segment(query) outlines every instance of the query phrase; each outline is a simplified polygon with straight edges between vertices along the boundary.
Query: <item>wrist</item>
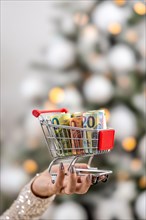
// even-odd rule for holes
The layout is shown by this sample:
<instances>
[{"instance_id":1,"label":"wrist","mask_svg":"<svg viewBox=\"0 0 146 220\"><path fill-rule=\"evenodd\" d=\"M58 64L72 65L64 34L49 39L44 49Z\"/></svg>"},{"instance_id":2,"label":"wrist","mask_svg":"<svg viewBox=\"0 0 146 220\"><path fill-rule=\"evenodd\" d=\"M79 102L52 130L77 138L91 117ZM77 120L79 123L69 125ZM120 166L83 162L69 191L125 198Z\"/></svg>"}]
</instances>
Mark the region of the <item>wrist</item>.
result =
<instances>
[{"instance_id":1,"label":"wrist","mask_svg":"<svg viewBox=\"0 0 146 220\"><path fill-rule=\"evenodd\" d=\"M54 195L54 194L49 192L48 187L49 187L48 182L47 184L45 180L44 182L41 176L37 176L33 181L31 184L31 189L32 193L37 197L46 199L44 198L48 198Z\"/></svg>"}]
</instances>

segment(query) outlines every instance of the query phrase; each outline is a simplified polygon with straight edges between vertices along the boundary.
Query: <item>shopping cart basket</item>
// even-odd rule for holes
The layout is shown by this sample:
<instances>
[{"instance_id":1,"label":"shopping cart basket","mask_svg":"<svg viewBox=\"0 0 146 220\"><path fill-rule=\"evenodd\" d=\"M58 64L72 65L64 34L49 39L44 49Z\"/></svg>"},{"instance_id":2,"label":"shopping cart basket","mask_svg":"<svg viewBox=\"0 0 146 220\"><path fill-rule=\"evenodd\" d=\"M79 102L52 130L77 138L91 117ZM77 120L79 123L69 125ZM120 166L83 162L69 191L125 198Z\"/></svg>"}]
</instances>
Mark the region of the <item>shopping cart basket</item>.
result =
<instances>
[{"instance_id":1,"label":"shopping cart basket","mask_svg":"<svg viewBox=\"0 0 146 220\"><path fill-rule=\"evenodd\" d=\"M43 131L46 142L52 156L54 158L50 164L48 170L51 174L53 179L55 180L57 173L51 173L51 169L52 165L57 163L63 160L63 162L69 162L69 166L68 169L77 162L78 159L85 157L89 157L88 162L88 169L75 168L78 175L84 175L85 173L89 173L93 174L96 180L101 176L106 177L103 182L107 181L108 175L113 172L109 170L100 170L94 167L91 167L91 163L94 157L95 156L101 154L110 152L113 148L114 142L114 135L115 131L112 129L95 129L81 128L69 126L53 124L49 118L49 116L47 117L43 114L49 113L49 114L57 112L58 113L66 113L69 111L64 108L56 110L32 110L32 114L39 119L40 124Z\"/></svg>"}]
</instances>

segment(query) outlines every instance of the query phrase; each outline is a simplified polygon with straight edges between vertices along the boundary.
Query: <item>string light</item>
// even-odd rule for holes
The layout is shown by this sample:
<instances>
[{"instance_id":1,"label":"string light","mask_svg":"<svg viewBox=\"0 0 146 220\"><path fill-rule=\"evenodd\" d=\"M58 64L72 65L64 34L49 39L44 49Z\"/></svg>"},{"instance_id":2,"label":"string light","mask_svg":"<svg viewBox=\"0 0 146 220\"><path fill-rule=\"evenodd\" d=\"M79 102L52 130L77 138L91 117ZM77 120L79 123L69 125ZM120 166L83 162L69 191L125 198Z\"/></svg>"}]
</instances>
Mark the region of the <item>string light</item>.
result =
<instances>
[{"instance_id":1,"label":"string light","mask_svg":"<svg viewBox=\"0 0 146 220\"><path fill-rule=\"evenodd\" d=\"M30 174L31 174L37 171L38 167L37 163L33 160L27 160L23 163L23 167L26 172Z\"/></svg>"},{"instance_id":2,"label":"string light","mask_svg":"<svg viewBox=\"0 0 146 220\"><path fill-rule=\"evenodd\" d=\"M138 185L139 183L139 187L143 189L146 188L146 176L142 176L139 180Z\"/></svg>"},{"instance_id":3,"label":"string light","mask_svg":"<svg viewBox=\"0 0 146 220\"><path fill-rule=\"evenodd\" d=\"M116 35L120 33L122 29L121 25L118 23L113 23L108 26L108 30L111 34Z\"/></svg>"},{"instance_id":4,"label":"string light","mask_svg":"<svg viewBox=\"0 0 146 220\"><path fill-rule=\"evenodd\" d=\"M146 14L146 5L145 4L141 2L137 2L136 4L135 2L133 9L134 7L134 10L137 14L142 15Z\"/></svg>"},{"instance_id":5,"label":"string light","mask_svg":"<svg viewBox=\"0 0 146 220\"><path fill-rule=\"evenodd\" d=\"M64 100L65 94L63 89L59 87L54 87L56 88L51 89L48 95L51 102L55 104L59 104L60 103Z\"/></svg>"},{"instance_id":6,"label":"string light","mask_svg":"<svg viewBox=\"0 0 146 220\"><path fill-rule=\"evenodd\" d=\"M129 30L126 34L126 36L125 36L127 40L131 43L133 43L137 42L138 38L138 36L136 32L132 30Z\"/></svg>"},{"instance_id":7,"label":"string light","mask_svg":"<svg viewBox=\"0 0 146 220\"><path fill-rule=\"evenodd\" d=\"M137 142L136 144L136 139L133 137L128 137L124 139L122 143L123 148L127 151L131 151L135 149Z\"/></svg>"},{"instance_id":8,"label":"string light","mask_svg":"<svg viewBox=\"0 0 146 220\"><path fill-rule=\"evenodd\" d=\"M142 165L142 163L140 159L134 158L136 159L133 159L130 165L131 169L134 171L139 171L141 169Z\"/></svg>"},{"instance_id":9,"label":"string light","mask_svg":"<svg viewBox=\"0 0 146 220\"><path fill-rule=\"evenodd\" d=\"M89 19L88 15L80 13L76 13L74 16L74 22L78 25L83 26L87 24Z\"/></svg>"},{"instance_id":10,"label":"string light","mask_svg":"<svg viewBox=\"0 0 146 220\"><path fill-rule=\"evenodd\" d=\"M39 143L38 145L39 141L37 137L33 138L31 138L27 140L27 144L30 149L34 149L39 147Z\"/></svg>"},{"instance_id":11,"label":"string light","mask_svg":"<svg viewBox=\"0 0 146 220\"><path fill-rule=\"evenodd\" d=\"M91 39L95 39L99 36L97 36L98 32L96 26L94 25L89 25L84 28L82 34L83 32L83 35Z\"/></svg>"},{"instance_id":12,"label":"string light","mask_svg":"<svg viewBox=\"0 0 146 220\"><path fill-rule=\"evenodd\" d=\"M117 177L119 181L126 180L130 177L129 176L128 172L127 172L123 170L117 172Z\"/></svg>"},{"instance_id":13,"label":"string light","mask_svg":"<svg viewBox=\"0 0 146 220\"><path fill-rule=\"evenodd\" d=\"M55 106L57 105L55 105L49 101L46 101L44 104L44 109L50 110L58 108Z\"/></svg>"},{"instance_id":14,"label":"string light","mask_svg":"<svg viewBox=\"0 0 146 220\"><path fill-rule=\"evenodd\" d=\"M120 5L118 6L123 6L126 2L126 0L114 0L115 4Z\"/></svg>"},{"instance_id":15,"label":"string light","mask_svg":"<svg viewBox=\"0 0 146 220\"><path fill-rule=\"evenodd\" d=\"M117 81L118 85L122 88L125 89L129 89L131 87L130 82L130 78L126 75L120 75L121 76L118 76Z\"/></svg>"}]
</instances>

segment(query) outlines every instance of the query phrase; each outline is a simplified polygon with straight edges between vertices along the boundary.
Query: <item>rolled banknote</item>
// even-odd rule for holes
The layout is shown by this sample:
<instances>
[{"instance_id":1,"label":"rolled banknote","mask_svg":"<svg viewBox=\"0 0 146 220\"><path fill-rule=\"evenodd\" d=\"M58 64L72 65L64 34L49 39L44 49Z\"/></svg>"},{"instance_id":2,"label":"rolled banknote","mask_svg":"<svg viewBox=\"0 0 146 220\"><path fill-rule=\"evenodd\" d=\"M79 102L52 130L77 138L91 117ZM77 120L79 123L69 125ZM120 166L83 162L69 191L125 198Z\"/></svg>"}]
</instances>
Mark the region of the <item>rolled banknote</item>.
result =
<instances>
[{"instance_id":1,"label":"rolled banknote","mask_svg":"<svg viewBox=\"0 0 146 220\"><path fill-rule=\"evenodd\" d=\"M92 148L91 132L90 129L93 128L93 127L91 120L94 121L94 119L92 115L91 114L91 113L86 112L84 113L83 114L83 127L88 129L90 130L84 131L83 136L83 146L86 153L93 153ZM92 124L90 124L91 122Z\"/></svg>"},{"instance_id":2,"label":"rolled banknote","mask_svg":"<svg viewBox=\"0 0 146 220\"><path fill-rule=\"evenodd\" d=\"M94 115L96 114L97 115L96 118L96 123L97 127L95 128L100 129L107 129L106 119L106 115L104 110L100 109L101 110L96 110L88 111L88 113L90 113Z\"/></svg>"},{"instance_id":3,"label":"rolled banknote","mask_svg":"<svg viewBox=\"0 0 146 220\"><path fill-rule=\"evenodd\" d=\"M72 148L72 154L76 155L83 154L84 154L83 143L83 134L82 130L78 129L78 130L71 128L73 129L70 129L71 138ZM80 128L82 128L83 124L83 119L84 118L80 117L76 116L78 117L74 117L70 119L70 126Z\"/></svg>"},{"instance_id":4,"label":"rolled banknote","mask_svg":"<svg viewBox=\"0 0 146 220\"><path fill-rule=\"evenodd\" d=\"M82 116L82 112L76 112L72 113L71 117L73 118L76 117L81 117Z\"/></svg>"},{"instance_id":5,"label":"rolled banknote","mask_svg":"<svg viewBox=\"0 0 146 220\"><path fill-rule=\"evenodd\" d=\"M104 110L92 110L94 111L90 111L83 113L84 118L83 123L83 127L86 128L91 129L86 132L86 136L87 140L85 141L84 142L84 148L88 149L88 152L91 153L95 153L97 152L98 140L98 131L94 131L100 129L106 129L106 121L105 114Z\"/></svg>"},{"instance_id":6,"label":"rolled banknote","mask_svg":"<svg viewBox=\"0 0 146 220\"><path fill-rule=\"evenodd\" d=\"M57 128L58 127L54 128L57 140L58 140L64 155L67 156L72 154L71 146L70 135L69 129L61 127ZM71 118L71 114L69 113L63 113L58 114L55 114L51 116L51 120L52 124L60 125L69 126L70 121L68 120Z\"/></svg>"}]
</instances>

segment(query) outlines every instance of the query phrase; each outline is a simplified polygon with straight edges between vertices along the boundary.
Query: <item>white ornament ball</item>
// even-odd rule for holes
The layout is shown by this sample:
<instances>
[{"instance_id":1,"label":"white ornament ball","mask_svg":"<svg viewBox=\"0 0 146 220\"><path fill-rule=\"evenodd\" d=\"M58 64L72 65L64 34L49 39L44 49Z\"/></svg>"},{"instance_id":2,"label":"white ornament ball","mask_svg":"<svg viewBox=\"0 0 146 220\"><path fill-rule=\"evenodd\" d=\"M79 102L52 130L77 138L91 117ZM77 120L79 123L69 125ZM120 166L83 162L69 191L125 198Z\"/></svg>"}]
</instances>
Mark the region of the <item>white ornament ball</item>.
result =
<instances>
[{"instance_id":1,"label":"white ornament ball","mask_svg":"<svg viewBox=\"0 0 146 220\"><path fill-rule=\"evenodd\" d=\"M120 199L124 201L124 200L127 201L131 201L135 198L136 194L136 186L135 182L134 182L130 180L126 181L122 181L117 183L117 189L113 194L114 197Z\"/></svg>"},{"instance_id":2,"label":"white ornament ball","mask_svg":"<svg viewBox=\"0 0 146 220\"><path fill-rule=\"evenodd\" d=\"M138 153L141 158L142 159L145 164L146 162L146 155L145 157L146 153L146 135L144 135L141 139L138 146Z\"/></svg>"},{"instance_id":3,"label":"white ornament ball","mask_svg":"<svg viewBox=\"0 0 146 220\"><path fill-rule=\"evenodd\" d=\"M75 220L80 220L82 219L86 220L88 219L87 216L85 209L80 205L74 202L66 202L62 204L57 207L53 215L53 220L70 220L74 219Z\"/></svg>"},{"instance_id":4,"label":"white ornament ball","mask_svg":"<svg viewBox=\"0 0 146 220\"><path fill-rule=\"evenodd\" d=\"M21 168L17 167L12 167L12 166L10 167L2 167L1 170L1 181L0 179L1 185L1 189L5 194L9 195L9 194L13 195L17 194L20 190L26 183L28 181L28 177Z\"/></svg>"},{"instance_id":5,"label":"white ornament ball","mask_svg":"<svg viewBox=\"0 0 146 220\"><path fill-rule=\"evenodd\" d=\"M136 46L136 48L144 59L145 59L146 55L146 49L144 45L145 45L145 33L144 29L145 25L145 20L142 20L142 22L138 24L137 29L137 33L139 34L139 38L135 46Z\"/></svg>"},{"instance_id":6,"label":"white ornament ball","mask_svg":"<svg viewBox=\"0 0 146 220\"><path fill-rule=\"evenodd\" d=\"M119 182L116 184L116 188L112 194L112 196L110 197L105 198L103 197L98 199L97 202L97 208L95 211L95 219L100 219L111 220L115 218L115 219L120 220L127 220L134 219L133 213L131 212L130 201L131 201L135 198L136 194L136 187L134 182L132 181ZM105 210L107 211L102 211Z\"/></svg>"},{"instance_id":7,"label":"white ornament ball","mask_svg":"<svg viewBox=\"0 0 146 220\"><path fill-rule=\"evenodd\" d=\"M116 131L116 138L120 140L121 140L126 137L133 136L135 136L137 133L137 122L135 116L130 109L129 110L126 106L120 105L112 109L110 113L111 113L110 122L110 127L114 128Z\"/></svg>"},{"instance_id":8,"label":"white ornament ball","mask_svg":"<svg viewBox=\"0 0 146 220\"><path fill-rule=\"evenodd\" d=\"M117 6L112 2L110 1L103 1L105 2L98 4L93 13L93 21L97 26L98 27L103 31L107 31L110 24L116 23L121 24L123 24L126 20L128 15L124 9Z\"/></svg>"},{"instance_id":9,"label":"white ornament ball","mask_svg":"<svg viewBox=\"0 0 146 220\"><path fill-rule=\"evenodd\" d=\"M48 64L51 68L58 69L64 69L68 67L69 67L74 64L75 60L76 51L75 50L75 45L70 41L64 38L57 38L53 40L50 43L50 47L49 45L48 51L46 55L46 59Z\"/></svg>"},{"instance_id":10,"label":"white ornament ball","mask_svg":"<svg viewBox=\"0 0 146 220\"><path fill-rule=\"evenodd\" d=\"M92 103L96 103L103 104L107 102L112 98L114 93L114 89L110 81L106 78L102 76L93 76L86 80L86 81L83 88L84 92L85 95L88 101Z\"/></svg>"},{"instance_id":11,"label":"white ornament ball","mask_svg":"<svg viewBox=\"0 0 146 220\"><path fill-rule=\"evenodd\" d=\"M108 199L101 200L99 203L95 212L95 219L111 220L115 219L120 220L127 220L134 219L132 214L130 205L128 204L130 203L125 200L122 200L118 198L117 199L113 198L106 198Z\"/></svg>"},{"instance_id":12,"label":"white ornament ball","mask_svg":"<svg viewBox=\"0 0 146 220\"><path fill-rule=\"evenodd\" d=\"M20 87L22 95L26 100L30 101L34 101L40 99L41 99L45 96L46 92L46 89L42 78L38 76L34 75L28 77L22 82L21 89Z\"/></svg>"},{"instance_id":13,"label":"white ornament ball","mask_svg":"<svg viewBox=\"0 0 146 220\"><path fill-rule=\"evenodd\" d=\"M98 42L99 38L99 34L97 29L96 26L92 25L87 25L82 31L80 35L80 41L79 43L84 45L85 46L86 44L91 46Z\"/></svg>"},{"instance_id":14,"label":"white ornament ball","mask_svg":"<svg viewBox=\"0 0 146 220\"><path fill-rule=\"evenodd\" d=\"M74 87L67 87L69 88L65 88L64 93L64 99L62 103L62 107L64 106L69 109L71 109L71 111L80 111L77 109L81 109L82 105L82 99L81 95L78 90Z\"/></svg>"},{"instance_id":15,"label":"white ornament ball","mask_svg":"<svg viewBox=\"0 0 146 220\"><path fill-rule=\"evenodd\" d=\"M145 108L146 98L144 94L136 94L132 99L132 101L134 105L141 113L145 114L146 112L145 113Z\"/></svg>"},{"instance_id":16,"label":"white ornament ball","mask_svg":"<svg viewBox=\"0 0 146 220\"><path fill-rule=\"evenodd\" d=\"M139 219L144 220L146 219L146 211L145 207L146 199L146 191L145 191L141 193L138 197L135 204L135 208L137 215Z\"/></svg>"},{"instance_id":17,"label":"white ornament ball","mask_svg":"<svg viewBox=\"0 0 146 220\"><path fill-rule=\"evenodd\" d=\"M115 46L109 51L108 58L108 62L110 67L117 73L123 73L125 72L134 70L136 63L134 52L127 46L123 44L120 44Z\"/></svg>"}]
</instances>

